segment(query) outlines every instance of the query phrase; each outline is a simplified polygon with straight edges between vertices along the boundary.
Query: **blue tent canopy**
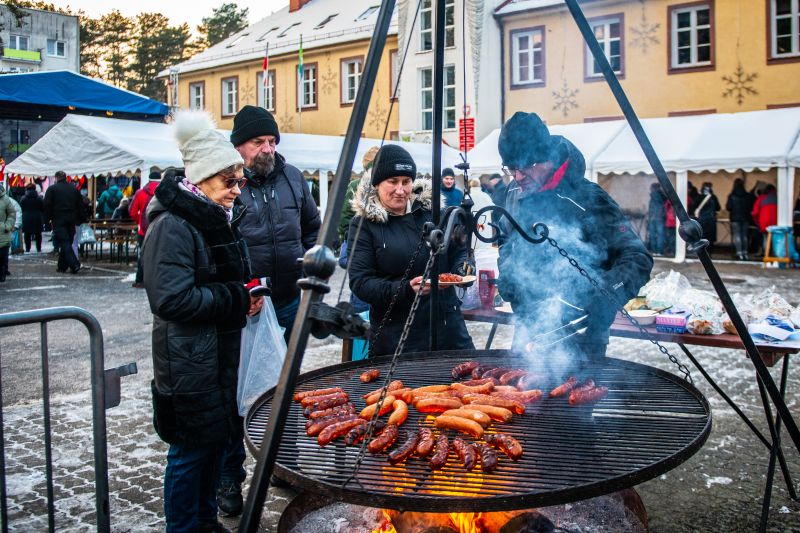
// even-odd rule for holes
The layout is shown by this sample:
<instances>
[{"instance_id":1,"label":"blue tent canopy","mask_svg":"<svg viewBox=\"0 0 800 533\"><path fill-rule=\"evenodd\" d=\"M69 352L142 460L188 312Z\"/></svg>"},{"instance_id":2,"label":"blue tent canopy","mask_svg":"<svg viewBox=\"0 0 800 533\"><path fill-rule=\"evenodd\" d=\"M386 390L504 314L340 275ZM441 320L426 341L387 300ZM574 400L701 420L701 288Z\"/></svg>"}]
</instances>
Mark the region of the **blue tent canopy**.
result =
<instances>
[{"instance_id":1,"label":"blue tent canopy","mask_svg":"<svg viewBox=\"0 0 800 533\"><path fill-rule=\"evenodd\" d=\"M19 113L24 109L30 112L36 112L31 106L41 106L38 111L48 115L59 110L90 114L108 113L139 116L162 117L169 113L168 105L140 95L76 73L64 70L0 75L0 118L17 118Z\"/></svg>"}]
</instances>

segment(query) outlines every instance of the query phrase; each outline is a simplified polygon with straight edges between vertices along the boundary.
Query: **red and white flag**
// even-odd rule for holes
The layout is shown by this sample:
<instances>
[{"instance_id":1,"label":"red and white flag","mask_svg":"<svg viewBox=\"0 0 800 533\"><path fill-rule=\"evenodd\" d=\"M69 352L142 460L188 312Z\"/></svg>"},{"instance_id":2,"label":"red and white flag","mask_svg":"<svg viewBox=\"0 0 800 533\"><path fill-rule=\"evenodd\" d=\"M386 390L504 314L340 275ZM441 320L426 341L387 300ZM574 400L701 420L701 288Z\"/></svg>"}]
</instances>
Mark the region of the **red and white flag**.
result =
<instances>
[{"instance_id":1,"label":"red and white flag","mask_svg":"<svg viewBox=\"0 0 800 533\"><path fill-rule=\"evenodd\" d=\"M262 81L265 88L267 85L268 72L267 72L269 60L269 45L267 42L265 51L265 55L263 59L262 72L263 70Z\"/></svg>"}]
</instances>

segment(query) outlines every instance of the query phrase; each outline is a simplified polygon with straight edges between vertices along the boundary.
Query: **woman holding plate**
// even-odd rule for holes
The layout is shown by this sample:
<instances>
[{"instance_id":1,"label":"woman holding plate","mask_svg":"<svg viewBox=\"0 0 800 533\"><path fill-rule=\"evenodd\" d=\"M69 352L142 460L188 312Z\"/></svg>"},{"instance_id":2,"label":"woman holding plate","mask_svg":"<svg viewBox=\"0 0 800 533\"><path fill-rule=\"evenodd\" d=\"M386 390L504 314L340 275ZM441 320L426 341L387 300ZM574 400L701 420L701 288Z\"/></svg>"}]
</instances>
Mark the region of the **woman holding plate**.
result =
<instances>
[{"instance_id":1,"label":"woman holding plate","mask_svg":"<svg viewBox=\"0 0 800 533\"><path fill-rule=\"evenodd\" d=\"M424 242L405 280L404 275L421 241L424 223L432 221L431 209L432 187L430 179L416 178L416 165L409 153L399 145L386 144L376 154L374 171L360 183L351 205L355 214L350 224L348 241L351 245L350 287L352 292L370 305L370 321L375 332L387 317L378 337L371 339L371 355L393 354L416 294L421 292L421 300L402 352L428 351L429 346L430 324L430 285L422 283L422 276L430 252ZM475 349L461 313L460 303L451 284L440 287L437 333L439 350ZM447 255L439 259L442 272L462 275L467 264L467 247L450 245ZM396 296L393 308L388 308Z\"/></svg>"}]
</instances>

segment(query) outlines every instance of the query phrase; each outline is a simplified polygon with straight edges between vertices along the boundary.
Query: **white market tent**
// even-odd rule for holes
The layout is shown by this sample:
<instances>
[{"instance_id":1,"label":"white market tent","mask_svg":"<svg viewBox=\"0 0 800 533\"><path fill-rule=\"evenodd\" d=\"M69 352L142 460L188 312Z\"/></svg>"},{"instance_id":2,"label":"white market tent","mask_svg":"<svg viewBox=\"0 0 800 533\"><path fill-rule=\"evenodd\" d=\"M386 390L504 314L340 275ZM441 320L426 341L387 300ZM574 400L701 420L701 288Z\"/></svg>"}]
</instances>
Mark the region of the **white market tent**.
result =
<instances>
[{"instance_id":1,"label":"white market tent","mask_svg":"<svg viewBox=\"0 0 800 533\"><path fill-rule=\"evenodd\" d=\"M623 120L561 125L553 125L549 127L550 133L554 135L560 135L568 139L581 151L586 161L587 177L591 175L592 164L595 159L618 134L622 131L626 124ZM481 174L500 173L502 162L497 148L500 129L495 129L475 146L468 154L471 172L477 175Z\"/></svg>"},{"instance_id":2,"label":"white market tent","mask_svg":"<svg viewBox=\"0 0 800 533\"><path fill-rule=\"evenodd\" d=\"M69 114L22 155L6 166L6 172L27 176L51 176L61 169L69 175L91 175L124 173L141 170L145 181L150 167L182 166L181 156L173 136L172 125ZM283 133L277 151L286 158L287 162L306 172L320 172L320 206L323 214L327 205L328 172L335 172L345 137L304 134ZM431 173L432 145L423 143L396 142L409 151L417 164L419 173ZM380 145L380 140L364 138L360 140L353 166L353 172L362 172L362 156L371 146ZM458 151L442 145L442 167L452 166L460 161Z\"/></svg>"}]
</instances>

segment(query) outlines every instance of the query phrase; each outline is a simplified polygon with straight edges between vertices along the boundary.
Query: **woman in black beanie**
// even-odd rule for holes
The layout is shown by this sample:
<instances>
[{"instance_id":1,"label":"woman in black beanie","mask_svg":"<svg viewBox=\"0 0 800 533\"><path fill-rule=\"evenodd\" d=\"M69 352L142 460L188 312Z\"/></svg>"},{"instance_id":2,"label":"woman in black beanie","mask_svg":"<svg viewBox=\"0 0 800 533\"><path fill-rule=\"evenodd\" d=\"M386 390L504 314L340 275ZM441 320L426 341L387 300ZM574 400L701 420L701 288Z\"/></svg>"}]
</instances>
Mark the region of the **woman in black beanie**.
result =
<instances>
[{"instance_id":1,"label":"woman in black beanie","mask_svg":"<svg viewBox=\"0 0 800 533\"><path fill-rule=\"evenodd\" d=\"M427 351L429 345L430 323L430 285L422 287L422 276L429 253L424 243L405 281L403 275L421 241L423 225L432 220L431 211L432 186L429 179L416 179L416 165L408 152L400 146L388 144L383 146L377 154L372 174L361 182L351 204L355 215L350 224L348 241L351 245L350 287L352 292L370 305L370 320L376 329L383 321L391 301L397 294L397 301L377 339L371 339L371 355L390 354L394 352L416 293L422 290L422 298L403 352ZM460 303L452 287L440 289L437 332L440 350L475 349L460 311ZM451 245L442 261L442 271L463 274L468 249Z\"/></svg>"}]
</instances>

